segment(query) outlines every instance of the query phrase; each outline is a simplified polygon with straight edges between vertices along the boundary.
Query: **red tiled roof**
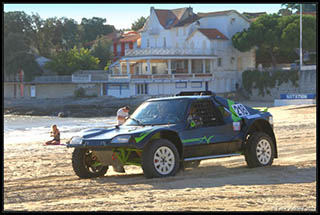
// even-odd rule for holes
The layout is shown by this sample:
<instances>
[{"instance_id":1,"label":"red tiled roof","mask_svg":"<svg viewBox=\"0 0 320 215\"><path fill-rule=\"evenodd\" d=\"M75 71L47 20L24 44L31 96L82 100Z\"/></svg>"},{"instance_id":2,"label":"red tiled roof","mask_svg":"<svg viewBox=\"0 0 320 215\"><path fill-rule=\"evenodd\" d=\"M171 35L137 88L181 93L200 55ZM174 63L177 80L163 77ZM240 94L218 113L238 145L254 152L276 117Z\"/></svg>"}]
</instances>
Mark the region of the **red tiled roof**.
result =
<instances>
[{"instance_id":1,"label":"red tiled roof","mask_svg":"<svg viewBox=\"0 0 320 215\"><path fill-rule=\"evenodd\" d=\"M156 9L154 10L161 25L166 29L170 28L178 24L183 15L187 10L189 8L179 8L177 9L170 10Z\"/></svg>"},{"instance_id":2,"label":"red tiled roof","mask_svg":"<svg viewBox=\"0 0 320 215\"><path fill-rule=\"evenodd\" d=\"M225 11L219 11L215 12L203 13L197 13L198 16L202 17L216 15L223 15L227 14L232 11L234 10L227 10Z\"/></svg>"},{"instance_id":3,"label":"red tiled roof","mask_svg":"<svg viewBox=\"0 0 320 215\"><path fill-rule=\"evenodd\" d=\"M197 29L208 38L211 39L219 39L228 40L228 38L226 36L216 29Z\"/></svg>"},{"instance_id":4,"label":"red tiled roof","mask_svg":"<svg viewBox=\"0 0 320 215\"><path fill-rule=\"evenodd\" d=\"M305 15L309 15L316 16L316 12L303 12L302 10L302 14ZM299 15L301 13L297 11L295 14Z\"/></svg>"},{"instance_id":5,"label":"red tiled roof","mask_svg":"<svg viewBox=\"0 0 320 215\"><path fill-rule=\"evenodd\" d=\"M243 12L243 15L247 15L252 17L255 18L256 18L261 15L268 14L265 12Z\"/></svg>"},{"instance_id":6,"label":"red tiled roof","mask_svg":"<svg viewBox=\"0 0 320 215\"><path fill-rule=\"evenodd\" d=\"M176 24L174 27L184 26L185 25L190 24L196 21L201 18L202 17L200 17L195 14L191 15L193 16L190 16L187 18Z\"/></svg>"},{"instance_id":7,"label":"red tiled roof","mask_svg":"<svg viewBox=\"0 0 320 215\"><path fill-rule=\"evenodd\" d=\"M211 16L225 15L231 12L235 12L236 13L240 16L242 17L249 22L251 22L247 17L241 14L235 10L227 10L225 11L210 12L208 13L197 13L198 16L202 18L202 17Z\"/></svg>"},{"instance_id":8,"label":"red tiled roof","mask_svg":"<svg viewBox=\"0 0 320 215\"><path fill-rule=\"evenodd\" d=\"M172 12L173 13L174 13L178 20L180 20L182 16L185 12L187 9L188 8L179 8L171 10Z\"/></svg>"},{"instance_id":9,"label":"red tiled roof","mask_svg":"<svg viewBox=\"0 0 320 215\"><path fill-rule=\"evenodd\" d=\"M164 10L156 9L155 12L160 23L166 30L178 22L178 19L174 13L170 10ZM172 20L170 24L169 21L169 20Z\"/></svg>"},{"instance_id":10,"label":"red tiled roof","mask_svg":"<svg viewBox=\"0 0 320 215\"><path fill-rule=\"evenodd\" d=\"M121 36L123 37L118 40L120 42L133 42L137 40L141 37L140 34L136 33L128 33L130 34L125 34Z\"/></svg>"}]
</instances>

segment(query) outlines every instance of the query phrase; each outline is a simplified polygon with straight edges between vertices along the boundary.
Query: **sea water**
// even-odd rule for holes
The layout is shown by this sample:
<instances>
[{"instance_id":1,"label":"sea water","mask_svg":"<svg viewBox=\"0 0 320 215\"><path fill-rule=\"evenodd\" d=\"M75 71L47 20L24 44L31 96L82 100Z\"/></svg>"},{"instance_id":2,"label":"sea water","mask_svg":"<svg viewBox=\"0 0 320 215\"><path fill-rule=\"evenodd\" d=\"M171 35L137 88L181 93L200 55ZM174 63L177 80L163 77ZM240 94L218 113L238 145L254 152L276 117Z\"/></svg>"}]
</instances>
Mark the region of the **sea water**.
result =
<instances>
[{"instance_id":1,"label":"sea water","mask_svg":"<svg viewBox=\"0 0 320 215\"><path fill-rule=\"evenodd\" d=\"M60 132L60 139L69 139L74 136L76 136L83 130L91 128L105 128L110 127L116 125L116 116L110 117L86 118L73 118L71 117L63 118L51 116L44 116L8 115L4 115L4 144L26 143L37 142L45 142L52 139L52 137L50 137L51 125L56 124Z\"/></svg>"}]
</instances>

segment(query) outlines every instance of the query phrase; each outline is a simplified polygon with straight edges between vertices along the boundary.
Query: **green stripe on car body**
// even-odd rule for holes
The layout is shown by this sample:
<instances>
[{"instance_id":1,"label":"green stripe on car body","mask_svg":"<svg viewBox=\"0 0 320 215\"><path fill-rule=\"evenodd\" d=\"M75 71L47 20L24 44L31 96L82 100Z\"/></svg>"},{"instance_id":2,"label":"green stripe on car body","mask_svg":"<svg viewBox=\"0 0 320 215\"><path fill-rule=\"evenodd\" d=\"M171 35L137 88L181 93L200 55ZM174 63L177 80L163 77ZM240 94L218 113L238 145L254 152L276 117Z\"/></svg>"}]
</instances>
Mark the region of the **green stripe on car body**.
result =
<instances>
[{"instance_id":1,"label":"green stripe on car body","mask_svg":"<svg viewBox=\"0 0 320 215\"><path fill-rule=\"evenodd\" d=\"M258 110L262 112L268 112L268 107L251 107L254 109Z\"/></svg>"},{"instance_id":2,"label":"green stripe on car body","mask_svg":"<svg viewBox=\"0 0 320 215\"><path fill-rule=\"evenodd\" d=\"M136 143L138 143L143 140L143 139L153 131L156 129L150 129L152 130L142 133L141 133L139 137L137 137L133 138L135 139Z\"/></svg>"},{"instance_id":3,"label":"green stripe on car body","mask_svg":"<svg viewBox=\"0 0 320 215\"><path fill-rule=\"evenodd\" d=\"M182 140L182 143L186 143L195 142L199 141L200 143L204 142L208 144L210 143L210 140L215 136L213 135L208 138L206 136L199 138L188 139Z\"/></svg>"}]
</instances>

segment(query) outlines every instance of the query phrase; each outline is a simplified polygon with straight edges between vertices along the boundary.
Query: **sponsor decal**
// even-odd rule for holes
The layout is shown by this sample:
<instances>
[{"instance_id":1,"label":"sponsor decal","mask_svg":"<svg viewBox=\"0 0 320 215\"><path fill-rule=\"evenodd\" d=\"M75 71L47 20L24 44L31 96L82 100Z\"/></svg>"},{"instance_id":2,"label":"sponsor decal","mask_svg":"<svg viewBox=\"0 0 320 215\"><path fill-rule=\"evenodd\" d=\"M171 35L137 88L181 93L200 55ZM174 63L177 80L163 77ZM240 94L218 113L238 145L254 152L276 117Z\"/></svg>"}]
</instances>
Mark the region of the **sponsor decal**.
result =
<instances>
[{"instance_id":1,"label":"sponsor decal","mask_svg":"<svg viewBox=\"0 0 320 215\"><path fill-rule=\"evenodd\" d=\"M233 121L236 122L241 120L241 118L237 116L237 115L233 108L232 109L232 105L234 105L234 101L228 99L228 101L227 99L229 109L232 114L231 115Z\"/></svg>"},{"instance_id":2,"label":"sponsor decal","mask_svg":"<svg viewBox=\"0 0 320 215\"><path fill-rule=\"evenodd\" d=\"M250 115L250 114L244 106L245 105L239 104L234 104L232 105L231 105L233 109L239 117L243 117L249 115Z\"/></svg>"},{"instance_id":3,"label":"sponsor decal","mask_svg":"<svg viewBox=\"0 0 320 215\"><path fill-rule=\"evenodd\" d=\"M240 131L241 127L240 122L233 122L233 130L236 131Z\"/></svg>"}]
</instances>

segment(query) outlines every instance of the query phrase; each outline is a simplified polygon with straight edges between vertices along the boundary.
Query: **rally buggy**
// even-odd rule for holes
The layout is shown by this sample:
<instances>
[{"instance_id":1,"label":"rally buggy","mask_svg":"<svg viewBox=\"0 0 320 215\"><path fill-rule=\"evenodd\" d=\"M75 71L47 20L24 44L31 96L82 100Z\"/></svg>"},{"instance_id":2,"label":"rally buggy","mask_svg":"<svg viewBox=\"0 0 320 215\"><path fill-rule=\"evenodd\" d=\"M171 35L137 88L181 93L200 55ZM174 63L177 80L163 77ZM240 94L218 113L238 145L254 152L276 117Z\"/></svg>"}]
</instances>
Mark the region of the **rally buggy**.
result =
<instances>
[{"instance_id":1,"label":"rally buggy","mask_svg":"<svg viewBox=\"0 0 320 215\"><path fill-rule=\"evenodd\" d=\"M183 92L175 96L171 97L149 99L139 106L123 125L109 128L96 128L83 131L81 135L71 139L67 147L74 148L72 156L72 165L76 175L82 178L89 178L102 176L107 172L109 165L137 165L142 167L144 174L146 178L172 176L182 168L197 167L202 160L240 155L244 155L248 167L257 167L271 165L274 158L278 157L276 140L273 130L273 116L266 110L255 109L234 101L220 97L210 91L200 92Z\"/></svg>"}]
</instances>

